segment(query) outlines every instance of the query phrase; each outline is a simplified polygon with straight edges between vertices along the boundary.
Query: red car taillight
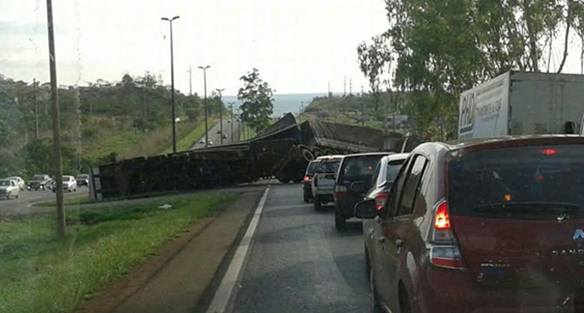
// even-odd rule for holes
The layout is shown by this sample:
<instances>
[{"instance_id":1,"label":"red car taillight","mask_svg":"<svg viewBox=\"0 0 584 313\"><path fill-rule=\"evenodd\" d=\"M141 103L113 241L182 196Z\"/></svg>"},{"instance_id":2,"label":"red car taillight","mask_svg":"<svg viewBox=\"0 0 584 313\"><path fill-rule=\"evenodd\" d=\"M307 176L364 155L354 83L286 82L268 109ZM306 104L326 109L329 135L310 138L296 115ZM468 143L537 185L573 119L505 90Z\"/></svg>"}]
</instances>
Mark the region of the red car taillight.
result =
<instances>
[{"instance_id":1,"label":"red car taillight","mask_svg":"<svg viewBox=\"0 0 584 313\"><path fill-rule=\"evenodd\" d=\"M430 261L434 266L452 269L462 269L465 267L453 230L450 218L448 204L446 200L443 200L437 203L434 217L432 235L430 247Z\"/></svg>"},{"instance_id":2,"label":"red car taillight","mask_svg":"<svg viewBox=\"0 0 584 313\"><path fill-rule=\"evenodd\" d=\"M306 182L311 182L311 177L307 175L305 175L303 181Z\"/></svg>"},{"instance_id":3,"label":"red car taillight","mask_svg":"<svg viewBox=\"0 0 584 313\"><path fill-rule=\"evenodd\" d=\"M378 211L382 211L384 208L385 203L387 198L389 194L388 192L380 192L375 196L376 208Z\"/></svg>"}]
</instances>

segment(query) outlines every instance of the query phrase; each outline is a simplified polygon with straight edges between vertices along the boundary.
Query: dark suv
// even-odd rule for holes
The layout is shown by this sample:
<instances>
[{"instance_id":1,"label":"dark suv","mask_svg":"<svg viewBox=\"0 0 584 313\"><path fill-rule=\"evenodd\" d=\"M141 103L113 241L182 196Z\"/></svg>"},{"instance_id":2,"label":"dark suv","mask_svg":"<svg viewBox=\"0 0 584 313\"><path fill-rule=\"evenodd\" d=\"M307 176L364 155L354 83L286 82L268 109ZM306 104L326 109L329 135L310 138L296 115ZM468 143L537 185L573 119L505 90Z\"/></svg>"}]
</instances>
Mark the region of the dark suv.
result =
<instances>
[{"instance_id":1,"label":"dark suv","mask_svg":"<svg viewBox=\"0 0 584 313\"><path fill-rule=\"evenodd\" d=\"M342 230L346 225L346 220L354 216L354 208L355 204L363 199L366 191L368 190L371 182L373 173L378 163L381 158L390 154L389 152L375 152L373 153L365 153L348 155L343 158L340 164L336 177L334 194L335 210L335 226L338 230Z\"/></svg>"},{"instance_id":2,"label":"dark suv","mask_svg":"<svg viewBox=\"0 0 584 313\"><path fill-rule=\"evenodd\" d=\"M534 136L528 137L483 140L457 144L425 143L416 148L402 168L390 192L384 213L379 214L372 199L361 201L356 207L357 217L376 219L374 231L364 237L369 243L366 258L370 264L370 277L375 311L432 313L489 312L584 312L584 137Z\"/></svg>"}]
</instances>

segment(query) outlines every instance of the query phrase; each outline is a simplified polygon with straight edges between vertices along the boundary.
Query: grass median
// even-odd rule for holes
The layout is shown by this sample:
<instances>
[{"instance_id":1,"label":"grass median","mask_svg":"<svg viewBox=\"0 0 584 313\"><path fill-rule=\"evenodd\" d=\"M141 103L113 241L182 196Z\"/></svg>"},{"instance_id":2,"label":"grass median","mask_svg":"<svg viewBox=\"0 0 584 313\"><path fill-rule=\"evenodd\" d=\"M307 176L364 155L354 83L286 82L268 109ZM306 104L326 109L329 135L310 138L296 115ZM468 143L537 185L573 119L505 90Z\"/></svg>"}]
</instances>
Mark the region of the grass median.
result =
<instances>
[{"instance_id":1,"label":"grass median","mask_svg":"<svg viewBox=\"0 0 584 313\"><path fill-rule=\"evenodd\" d=\"M236 200L238 195L234 193L208 193L185 198L154 200L146 204L120 206L103 209L83 209L70 213L67 221L69 225L67 237L63 240L57 239L55 233L54 216L48 214L29 217L17 217L0 219L0 313L26 313L30 312L59 313L72 312L77 306L107 283L123 275L150 255L154 254L169 240L179 235L200 219L215 214L219 208L224 207ZM163 208L161 204L170 204L172 208Z\"/></svg>"}]
</instances>

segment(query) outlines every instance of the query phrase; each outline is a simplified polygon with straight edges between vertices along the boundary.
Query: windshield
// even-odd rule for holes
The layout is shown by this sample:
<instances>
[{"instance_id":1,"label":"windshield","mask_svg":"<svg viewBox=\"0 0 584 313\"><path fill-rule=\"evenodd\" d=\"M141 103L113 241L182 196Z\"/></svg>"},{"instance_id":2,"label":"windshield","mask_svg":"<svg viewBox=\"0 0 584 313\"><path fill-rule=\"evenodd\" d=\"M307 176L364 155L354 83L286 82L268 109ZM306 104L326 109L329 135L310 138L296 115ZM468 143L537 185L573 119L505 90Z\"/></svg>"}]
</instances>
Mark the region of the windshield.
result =
<instances>
[{"instance_id":1,"label":"windshield","mask_svg":"<svg viewBox=\"0 0 584 313\"><path fill-rule=\"evenodd\" d=\"M340 159L333 159L331 160L325 160L321 161L317 168L315 170L316 173L336 173L340 162Z\"/></svg>"},{"instance_id":2,"label":"windshield","mask_svg":"<svg viewBox=\"0 0 584 313\"><path fill-rule=\"evenodd\" d=\"M576 145L564 146L530 146L515 148L506 148L464 153L452 157L449 163L449 200L453 214L474 215L486 214L496 216L506 217L511 215L529 217L546 217L550 213L556 215L558 210L567 212L572 215L584 216L584 146Z\"/></svg>"},{"instance_id":3,"label":"windshield","mask_svg":"<svg viewBox=\"0 0 584 313\"><path fill-rule=\"evenodd\" d=\"M369 182L377 165L379 161L384 155L369 155L365 156L347 157L343 163L341 167L338 181L364 181Z\"/></svg>"},{"instance_id":4,"label":"windshield","mask_svg":"<svg viewBox=\"0 0 584 313\"><path fill-rule=\"evenodd\" d=\"M308 165L306 169L305 175L314 175L314 174L320 163L320 161L311 161Z\"/></svg>"},{"instance_id":5,"label":"windshield","mask_svg":"<svg viewBox=\"0 0 584 313\"><path fill-rule=\"evenodd\" d=\"M391 183L395 181L396 178L399 173L402 166L405 161L406 160L396 160L388 162L387 170L386 171L386 181Z\"/></svg>"},{"instance_id":6,"label":"windshield","mask_svg":"<svg viewBox=\"0 0 584 313\"><path fill-rule=\"evenodd\" d=\"M45 178L45 176L39 175L34 175L31 180L44 180Z\"/></svg>"}]
</instances>

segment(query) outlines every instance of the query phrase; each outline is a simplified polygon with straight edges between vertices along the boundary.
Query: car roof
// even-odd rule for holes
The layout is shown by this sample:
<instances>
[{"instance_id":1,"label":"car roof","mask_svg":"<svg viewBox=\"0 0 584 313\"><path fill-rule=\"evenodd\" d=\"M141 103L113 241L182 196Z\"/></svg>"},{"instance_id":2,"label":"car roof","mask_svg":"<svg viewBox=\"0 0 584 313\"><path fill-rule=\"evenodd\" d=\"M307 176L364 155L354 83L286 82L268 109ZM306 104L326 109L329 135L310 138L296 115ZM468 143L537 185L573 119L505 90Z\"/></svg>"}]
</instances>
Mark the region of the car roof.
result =
<instances>
[{"instance_id":1,"label":"car roof","mask_svg":"<svg viewBox=\"0 0 584 313\"><path fill-rule=\"evenodd\" d=\"M342 158L345 156L343 155L322 155L324 156L320 156L315 159L318 160L322 160L334 158Z\"/></svg>"},{"instance_id":2,"label":"car roof","mask_svg":"<svg viewBox=\"0 0 584 313\"><path fill-rule=\"evenodd\" d=\"M381 159L388 162L398 160L404 160L408 158L410 154L408 153L395 153L397 154L392 154L384 157Z\"/></svg>"},{"instance_id":3,"label":"car roof","mask_svg":"<svg viewBox=\"0 0 584 313\"><path fill-rule=\"evenodd\" d=\"M366 156L373 155L373 156L378 155L389 155L394 153L392 152L386 152L380 151L382 152L370 152L360 153L356 153L345 155L345 158L350 158Z\"/></svg>"},{"instance_id":4,"label":"car roof","mask_svg":"<svg viewBox=\"0 0 584 313\"><path fill-rule=\"evenodd\" d=\"M472 150L477 149L485 149L514 146L532 145L539 144L555 145L560 144L584 144L584 136L574 135L526 135L522 136L508 136L489 138L480 138L450 141L443 143L438 143L452 151L466 149Z\"/></svg>"}]
</instances>

